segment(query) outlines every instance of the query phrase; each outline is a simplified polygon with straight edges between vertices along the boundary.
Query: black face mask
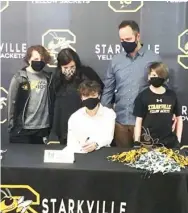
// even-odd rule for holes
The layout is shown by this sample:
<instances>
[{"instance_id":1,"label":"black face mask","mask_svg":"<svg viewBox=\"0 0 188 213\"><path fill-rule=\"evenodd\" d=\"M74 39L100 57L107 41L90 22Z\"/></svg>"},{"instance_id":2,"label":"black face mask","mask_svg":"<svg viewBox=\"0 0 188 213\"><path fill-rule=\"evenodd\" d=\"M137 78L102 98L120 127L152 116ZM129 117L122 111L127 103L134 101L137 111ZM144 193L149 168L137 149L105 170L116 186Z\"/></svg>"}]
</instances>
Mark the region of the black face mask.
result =
<instances>
[{"instance_id":1,"label":"black face mask","mask_svg":"<svg viewBox=\"0 0 188 213\"><path fill-rule=\"evenodd\" d=\"M87 99L82 101L83 106L84 106L90 110L92 110L97 106L100 101L99 98L89 98Z\"/></svg>"},{"instance_id":2,"label":"black face mask","mask_svg":"<svg viewBox=\"0 0 188 213\"><path fill-rule=\"evenodd\" d=\"M157 88L163 85L165 81L165 79L164 78L156 77L151 77L149 81L149 83L153 86Z\"/></svg>"},{"instance_id":3,"label":"black face mask","mask_svg":"<svg viewBox=\"0 0 188 213\"><path fill-rule=\"evenodd\" d=\"M33 70L38 72L42 70L45 66L45 62L43 61L31 61L31 66Z\"/></svg>"},{"instance_id":4,"label":"black face mask","mask_svg":"<svg viewBox=\"0 0 188 213\"><path fill-rule=\"evenodd\" d=\"M127 54L134 52L135 48L136 50L137 44L134 40L134 42L130 42L125 41L121 42L121 44Z\"/></svg>"}]
</instances>

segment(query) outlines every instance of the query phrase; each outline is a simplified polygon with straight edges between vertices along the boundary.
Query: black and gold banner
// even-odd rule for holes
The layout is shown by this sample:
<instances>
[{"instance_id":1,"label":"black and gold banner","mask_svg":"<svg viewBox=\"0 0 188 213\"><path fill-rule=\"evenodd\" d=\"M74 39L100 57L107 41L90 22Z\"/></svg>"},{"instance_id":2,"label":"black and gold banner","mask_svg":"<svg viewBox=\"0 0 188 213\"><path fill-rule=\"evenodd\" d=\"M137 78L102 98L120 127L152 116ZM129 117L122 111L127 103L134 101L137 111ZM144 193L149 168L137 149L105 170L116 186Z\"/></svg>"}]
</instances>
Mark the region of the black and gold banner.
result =
<instances>
[{"instance_id":1,"label":"black and gold banner","mask_svg":"<svg viewBox=\"0 0 188 213\"><path fill-rule=\"evenodd\" d=\"M141 31L141 38L144 43L157 54L160 54L164 62L167 63L171 70L170 77L170 82L177 93L182 104L182 113L184 124L183 144L188 144L188 131L185 130L188 128L188 96L187 98L188 82L188 2L175 3L178 1L115 1L30 1L26 2L1 1L1 42L0 46L1 68L1 112L2 141L7 141L6 110L7 103L6 98L10 81L14 73L23 66L23 58L27 48L31 45L36 44L42 44L50 51L53 59L49 65L49 69L53 69L56 64L56 58L57 54L63 47L68 46L77 51L81 57L82 61L96 70L103 80L109 62L114 55L121 51L121 47L118 35L118 26L121 21L125 19L131 19L136 21L140 25Z\"/></svg>"}]
</instances>

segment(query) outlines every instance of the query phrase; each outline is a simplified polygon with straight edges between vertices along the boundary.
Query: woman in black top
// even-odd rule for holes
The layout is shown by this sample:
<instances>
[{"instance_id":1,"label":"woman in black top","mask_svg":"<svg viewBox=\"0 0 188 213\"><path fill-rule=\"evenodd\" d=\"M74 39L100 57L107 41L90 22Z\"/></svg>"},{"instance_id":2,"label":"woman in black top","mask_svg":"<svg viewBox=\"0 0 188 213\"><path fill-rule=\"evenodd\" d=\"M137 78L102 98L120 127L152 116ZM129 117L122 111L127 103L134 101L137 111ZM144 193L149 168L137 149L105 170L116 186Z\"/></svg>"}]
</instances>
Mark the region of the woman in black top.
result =
<instances>
[{"instance_id":1,"label":"woman in black top","mask_svg":"<svg viewBox=\"0 0 188 213\"><path fill-rule=\"evenodd\" d=\"M77 90L79 85L82 81L87 79L96 81L100 83L103 89L103 84L100 78L92 68L82 65L79 57L77 53L70 48L66 48L61 50L58 55L57 60L58 61L57 68L54 75L53 80L53 86L55 95L53 123L50 136L48 141L60 141L62 145L67 143L67 134L68 120L70 116L82 106L81 100L79 94Z\"/></svg>"}]
</instances>

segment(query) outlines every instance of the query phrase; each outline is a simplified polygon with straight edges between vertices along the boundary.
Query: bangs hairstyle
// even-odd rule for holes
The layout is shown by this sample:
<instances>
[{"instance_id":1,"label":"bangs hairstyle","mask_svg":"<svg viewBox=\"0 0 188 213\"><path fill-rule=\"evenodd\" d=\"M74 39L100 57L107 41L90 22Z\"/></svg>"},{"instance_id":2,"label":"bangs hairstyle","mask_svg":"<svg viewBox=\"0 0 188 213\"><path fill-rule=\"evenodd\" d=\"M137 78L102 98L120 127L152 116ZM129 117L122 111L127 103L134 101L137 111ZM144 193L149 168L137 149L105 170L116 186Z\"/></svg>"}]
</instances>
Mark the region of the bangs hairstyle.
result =
<instances>
[{"instance_id":1,"label":"bangs hairstyle","mask_svg":"<svg viewBox=\"0 0 188 213\"><path fill-rule=\"evenodd\" d=\"M164 78L166 80L168 79L169 75L169 71L168 66L161 62L156 62L152 63L149 67L149 74L151 74L151 72L157 72L155 73L159 76L157 77Z\"/></svg>"},{"instance_id":2,"label":"bangs hairstyle","mask_svg":"<svg viewBox=\"0 0 188 213\"><path fill-rule=\"evenodd\" d=\"M80 68L81 67L81 63L80 59L78 55L75 51L70 48L64 48L66 49L62 49L58 54L57 59L58 63L57 65L59 69L60 67L68 64L72 61L74 61L76 66L76 68Z\"/></svg>"},{"instance_id":3,"label":"bangs hairstyle","mask_svg":"<svg viewBox=\"0 0 188 213\"><path fill-rule=\"evenodd\" d=\"M47 64L51 61L51 57L49 52L41 45L32 45L34 46L30 46L27 50L26 54L24 58L24 62L28 64L29 64L29 60L31 59L32 53L34 50L38 52L40 54L41 58L41 60L45 62Z\"/></svg>"},{"instance_id":4,"label":"bangs hairstyle","mask_svg":"<svg viewBox=\"0 0 188 213\"><path fill-rule=\"evenodd\" d=\"M98 94L100 95L101 93L101 88L100 84L95 81L87 80L84 81L80 84L79 89L78 89L81 96L85 96L86 97L91 96L97 93Z\"/></svg>"}]
</instances>

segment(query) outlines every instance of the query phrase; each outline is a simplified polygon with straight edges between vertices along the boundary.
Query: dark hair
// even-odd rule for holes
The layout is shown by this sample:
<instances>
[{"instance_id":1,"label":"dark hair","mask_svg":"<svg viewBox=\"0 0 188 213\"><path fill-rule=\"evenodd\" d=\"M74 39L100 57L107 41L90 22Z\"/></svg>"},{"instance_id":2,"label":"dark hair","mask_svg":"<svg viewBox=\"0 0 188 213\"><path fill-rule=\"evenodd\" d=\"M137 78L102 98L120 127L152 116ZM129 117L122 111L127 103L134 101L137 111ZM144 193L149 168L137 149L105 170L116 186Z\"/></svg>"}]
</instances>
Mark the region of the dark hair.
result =
<instances>
[{"instance_id":1,"label":"dark hair","mask_svg":"<svg viewBox=\"0 0 188 213\"><path fill-rule=\"evenodd\" d=\"M164 78L165 80L168 79L168 72L169 74L168 68L164 63L160 62L153 62L149 67L149 73L150 75L152 71L156 72L156 73L160 78Z\"/></svg>"},{"instance_id":2,"label":"dark hair","mask_svg":"<svg viewBox=\"0 0 188 213\"><path fill-rule=\"evenodd\" d=\"M138 24L134 21L132 20L124 20L124 22L123 20L119 26L119 29L123 28L128 26L131 27L131 28L134 32L139 33L140 31Z\"/></svg>"},{"instance_id":3,"label":"dark hair","mask_svg":"<svg viewBox=\"0 0 188 213\"><path fill-rule=\"evenodd\" d=\"M83 66L78 55L75 51L70 48L64 48L66 49L62 49L58 54L57 59L57 68L54 75L55 92L59 92L58 91L62 84L66 89L67 85L67 84L71 83L76 87L80 84L82 76L82 74L81 70ZM66 65L70 63L72 61L74 61L76 66L76 71L74 76L69 80L66 79L64 75L63 75L61 71L61 67L62 65Z\"/></svg>"},{"instance_id":4,"label":"dark hair","mask_svg":"<svg viewBox=\"0 0 188 213\"><path fill-rule=\"evenodd\" d=\"M81 96L85 96L87 97L96 93L101 94L101 88L100 84L95 81L88 80L84 80L80 85L79 88L79 92Z\"/></svg>"},{"instance_id":5,"label":"dark hair","mask_svg":"<svg viewBox=\"0 0 188 213\"><path fill-rule=\"evenodd\" d=\"M50 62L51 58L50 53L41 45L32 45L34 46L30 46L27 50L26 54L24 58L24 60L28 65L29 63L29 61L32 55L32 53L34 50L38 52L40 54L41 58L46 64Z\"/></svg>"},{"instance_id":6,"label":"dark hair","mask_svg":"<svg viewBox=\"0 0 188 213\"><path fill-rule=\"evenodd\" d=\"M78 69L82 66L81 63L80 59L78 55L75 51L70 48L64 48L66 49L62 49L58 54L57 58L58 64L57 63L58 68L61 68L62 65L66 65L70 63L72 61L74 61L76 65L77 70Z\"/></svg>"}]
</instances>

